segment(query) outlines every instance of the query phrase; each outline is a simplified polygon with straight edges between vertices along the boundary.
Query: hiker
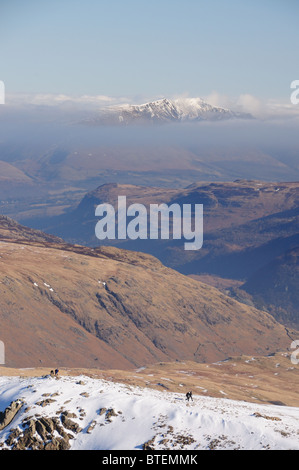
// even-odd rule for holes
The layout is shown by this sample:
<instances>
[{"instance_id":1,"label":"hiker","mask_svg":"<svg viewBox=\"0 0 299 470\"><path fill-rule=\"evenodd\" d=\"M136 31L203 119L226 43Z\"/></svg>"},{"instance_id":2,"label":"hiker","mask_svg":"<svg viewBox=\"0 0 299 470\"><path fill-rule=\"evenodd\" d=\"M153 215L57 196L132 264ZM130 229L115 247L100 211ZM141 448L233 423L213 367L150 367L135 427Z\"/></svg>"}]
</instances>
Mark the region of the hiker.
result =
<instances>
[{"instance_id":1,"label":"hiker","mask_svg":"<svg viewBox=\"0 0 299 470\"><path fill-rule=\"evenodd\" d=\"M59 370L60 369L56 369L55 372L55 376L58 376Z\"/></svg>"},{"instance_id":2,"label":"hiker","mask_svg":"<svg viewBox=\"0 0 299 470\"><path fill-rule=\"evenodd\" d=\"M190 398L193 402L192 391L190 391L186 393L186 398L189 403Z\"/></svg>"}]
</instances>

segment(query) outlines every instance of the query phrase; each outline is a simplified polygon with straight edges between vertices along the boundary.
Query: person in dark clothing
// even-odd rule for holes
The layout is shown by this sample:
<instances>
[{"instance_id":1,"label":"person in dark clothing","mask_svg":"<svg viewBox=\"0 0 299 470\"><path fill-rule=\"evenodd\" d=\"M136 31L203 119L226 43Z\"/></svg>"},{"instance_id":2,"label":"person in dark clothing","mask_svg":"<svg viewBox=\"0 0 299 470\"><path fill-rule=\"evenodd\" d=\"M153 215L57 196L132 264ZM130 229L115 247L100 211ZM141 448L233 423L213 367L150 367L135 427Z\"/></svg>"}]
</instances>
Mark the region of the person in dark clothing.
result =
<instances>
[{"instance_id":1,"label":"person in dark clothing","mask_svg":"<svg viewBox=\"0 0 299 470\"><path fill-rule=\"evenodd\" d=\"M190 391L186 393L186 398L189 403L190 398L193 402L192 391Z\"/></svg>"}]
</instances>

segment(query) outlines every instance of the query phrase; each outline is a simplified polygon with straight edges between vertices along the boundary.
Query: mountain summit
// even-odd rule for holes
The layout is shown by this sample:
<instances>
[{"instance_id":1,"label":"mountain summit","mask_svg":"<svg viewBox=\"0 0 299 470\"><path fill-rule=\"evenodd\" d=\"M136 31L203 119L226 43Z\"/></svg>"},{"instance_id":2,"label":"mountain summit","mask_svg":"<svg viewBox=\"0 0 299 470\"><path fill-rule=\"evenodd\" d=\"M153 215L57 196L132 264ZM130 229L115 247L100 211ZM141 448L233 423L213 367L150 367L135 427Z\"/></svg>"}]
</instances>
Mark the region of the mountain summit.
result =
<instances>
[{"instance_id":1,"label":"mountain summit","mask_svg":"<svg viewBox=\"0 0 299 470\"><path fill-rule=\"evenodd\" d=\"M193 122L204 121L214 121L228 119L240 119L238 118L252 119L252 115L245 113L235 112L229 109L214 106L206 102L200 98L183 98L171 100L166 98L138 105L129 104L107 107L97 116L88 120L89 123L102 124L122 124L126 125L134 123L136 124L143 123Z\"/></svg>"}]
</instances>

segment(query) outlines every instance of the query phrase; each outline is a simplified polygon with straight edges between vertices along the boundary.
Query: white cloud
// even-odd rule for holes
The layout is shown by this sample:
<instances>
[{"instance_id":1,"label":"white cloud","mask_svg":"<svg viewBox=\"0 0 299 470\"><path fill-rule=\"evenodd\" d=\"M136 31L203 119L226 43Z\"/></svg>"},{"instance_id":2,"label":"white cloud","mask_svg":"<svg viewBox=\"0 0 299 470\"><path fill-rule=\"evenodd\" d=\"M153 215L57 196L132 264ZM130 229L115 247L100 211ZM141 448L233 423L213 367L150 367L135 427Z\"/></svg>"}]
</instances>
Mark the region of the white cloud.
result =
<instances>
[{"instance_id":1,"label":"white cloud","mask_svg":"<svg viewBox=\"0 0 299 470\"><path fill-rule=\"evenodd\" d=\"M241 94L238 98L236 102L236 107L241 109L240 110L244 112L248 112L255 116L260 115L263 111L263 105L261 101L252 95L248 94Z\"/></svg>"},{"instance_id":2,"label":"white cloud","mask_svg":"<svg viewBox=\"0 0 299 470\"><path fill-rule=\"evenodd\" d=\"M147 102L157 99L163 98L166 96L157 96L153 97L145 96L122 96L118 97L103 95L90 95L86 94L74 96L75 95L43 93L32 94L28 93L6 94L6 105L15 107L28 105L35 106L47 106L53 108L57 107L63 110L87 110L95 111L109 106L129 104L138 104ZM208 95L200 97L205 101L212 105L229 109L236 111L249 113L257 118L264 119L282 119L299 117L299 105L292 104L290 99L286 101L272 99L262 100L248 93L244 93L234 97L214 91ZM190 95L186 94L169 97L170 99L191 100Z\"/></svg>"},{"instance_id":3,"label":"white cloud","mask_svg":"<svg viewBox=\"0 0 299 470\"><path fill-rule=\"evenodd\" d=\"M38 106L60 106L67 105L101 107L128 102L128 97L114 97L103 95L78 95L78 96L63 94L38 93L36 94L17 93L7 95L7 103L15 106L28 104Z\"/></svg>"},{"instance_id":4,"label":"white cloud","mask_svg":"<svg viewBox=\"0 0 299 470\"><path fill-rule=\"evenodd\" d=\"M221 94L216 91L213 91L212 93L208 95L203 97L203 99L212 105L218 107L228 108L231 109L233 104L233 102L231 98L227 95Z\"/></svg>"},{"instance_id":5,"label":"white cloud","mask_svg":"<svg viewBox=\"0 0 299 470\"><path fill-rule=\"evenodd\" d=\"M203 98L212 105L231 109L235 111L243 112L252 114L255 118L266 119L289 118L299 117L299 105L293 105L290 100L285 101L272 99L268 99L262 100L248 93L242 94L236 97L231 97L227 95L218 93L216 90Z\"/></svg>"}]
</instances>

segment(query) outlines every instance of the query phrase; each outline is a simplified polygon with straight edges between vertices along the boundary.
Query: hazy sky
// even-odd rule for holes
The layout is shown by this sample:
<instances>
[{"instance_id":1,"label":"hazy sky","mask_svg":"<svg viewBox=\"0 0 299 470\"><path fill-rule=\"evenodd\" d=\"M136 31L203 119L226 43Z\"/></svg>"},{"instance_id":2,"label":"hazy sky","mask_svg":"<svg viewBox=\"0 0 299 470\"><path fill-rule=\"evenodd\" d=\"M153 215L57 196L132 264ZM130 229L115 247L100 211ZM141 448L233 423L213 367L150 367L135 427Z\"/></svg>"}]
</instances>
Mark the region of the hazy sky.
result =
<instances>
[{"instance_id":1,"label":"hazy sky","mask_svg":"<svg viewBox=\"0 0 299 470\"><path fill-rule=\"evenodd\" d=\"M155 97L180 95L201 96L218 93L222 95L235 96L246 94L262 99L274 99L289 101L291 80L299 79L298 58L299 30L298 26L299 0L89 0L0 0L0 80L4 81L7 93L56 93L82 95L129 96L138 98L144 96Z\"/></svg>"}]
</instances>

